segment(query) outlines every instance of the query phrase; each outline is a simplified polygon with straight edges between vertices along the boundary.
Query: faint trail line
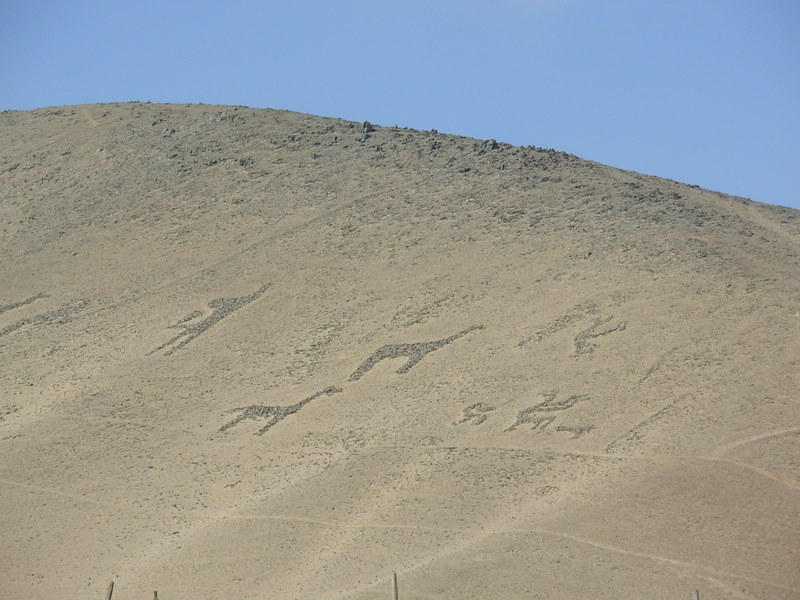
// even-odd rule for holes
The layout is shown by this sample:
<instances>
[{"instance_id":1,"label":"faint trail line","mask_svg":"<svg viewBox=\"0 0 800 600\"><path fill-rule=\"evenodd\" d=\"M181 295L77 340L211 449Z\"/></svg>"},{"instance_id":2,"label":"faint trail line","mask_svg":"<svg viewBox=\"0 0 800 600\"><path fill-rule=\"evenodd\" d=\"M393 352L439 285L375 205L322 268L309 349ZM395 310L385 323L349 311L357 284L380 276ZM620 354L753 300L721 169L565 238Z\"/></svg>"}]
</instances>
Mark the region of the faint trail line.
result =
<instances>
[{"instance_id":1,"label":"faint trail line","mask_svg":"<svg viewBox=\"0 0 800 600\"><path fill-rule=\"evenodd\" d=\"M713 575L753 582L800 594L800 588L796 588L779 584L761 579L722 571L695 563L648 553L625 549L563 532L544 529L530 529L525 532L556 536L593 546L608 551L652 560L675 566L692 569L698 569Z\"/></svg>"},{"instance_id":2,"label":"faint trail line","mask_svg":"<svg viewBox=\"0 0 800 600\"><path fill-rule=\"evenodd\" d=\"M136 303L144 298L152 296L158 291L190 280L201 274L213 273L225 263L236 260L246 253L266 244L266 240L260 239L239 250L220 258L185 275L180 276L155 286L150 287L145 290L133 292L114 303L99 307L92 311L84 313L86 317L124 306L129 306ZM269 241L297 232L302 229L319 221L324 221L341 209L347 208L356 204L358 200L350 200L335 204L332 208L321 214L290 226ZM380 197L376 193L375 197Z\"/></svg>"},{"instance_id":3,"label":"faint trail line","mask_svg":"<svg viewBox=\"0 0 800 600\"><path fill-rule=\"evenodd\" d=\"M669 413L669 411L674 410L678 404L691 397L687 394L684 395L670 402L645 418L621 435L616 437L609 443L604 448L606 452L610 452L614 445L631 440L631 436L638 433L642 429L656 422Z\"/></svg>"},{"instance_id":4,"label":"faint trail line","mask_svg":"<svg viewBox=\"0 0 800 600\"><path fill-rule=\"evenodd\" d=\"M746 438L718 449L715 453L716 455L721 456L730 451L738 447L766 439L792 433L800 432L800 427L787 428L789 429L776 430Z\"/></svg>"},{"instance_id":5,"label":"faint trail line","mask_svg":"<svg viewBox=\"0 0 800 600\"><path fill-rule=\"evenodd\" d=\"M410 450L414 451L429 450L453 451L464 450L480 450L503 451L536 455L546 457L584 457L611 461L616 460L624 460L665 464L695 461L724 463L748 470L794 490L800 490L800 483L787 475L772 472L751 464L715 456L693 455L633 455L613 453L575 451L563 452L551 450L543 450L497 447L498 446L416 446L396 446L375 446L374 449L391 450ZM758 438L769 437L800 430L800 427L778 433L766 434Z\"/></svg>"},{"instance_id":6,"label":"faint trail line","mask_svg":"<svg viewBox=\"0 0 800 600\"><path fill-rule=\"evenodd\" d=\"M793 490L800 491L800 483L789 476L781 473L775 473L752 464L724 458L717 456L687 455L656 457L636 457L624 455L619 455L609 454L610 457L614 456L620 458L631 460L648 460L652 462L686 462L695 461L724 463L751 471L758 475L772 480L780 484ZM771 434L759 437L768 437L781 434ZM591 454L586 454L589 456L595 456Z\"/></svg>"},{"instance_id":7,"label":"faint trail line","mask_svg":"<svg viewBox=\"0 0 800 600\"><path fill-rule=\"evenodd\" d=\"M720 458L707 458L706 460L717 462L722 462L737 466L751 471L766 478L773 480L778 483L793 490L800 491L800 482L797 481L786 475L774 473L751 464Z\"/></svg>"},{"instance_id":8,"label":"faint trail line","mask_svg":"<svg viewBox=\"0 0 800 600\"><path fill-rule=\"evenodd\" d=\"M270 238L266 240L256 235L257 240L247 246L198 269L192 274L176 278L168 283L153 288L150 292L191 278L201 274L212 274L226 263L236 260L247 253L278 238ZM333 203L323 212L315 216L311 216L306 220L289 225L286 229L279 233L277 237L282 237L299 231L318 222L325 222L339 210L351 207L357 204L360 200L344 200L337 203ZM370 200L380 197L380 194L375 194L367 199Z\"/></svg>"},{"instance_id":9,"label":"faint trail line","mask_svg":"<svg viewBox=\"0 0 800 600\"><path fill-rule=\"evenodd\" d=\"M81 502L106 508L114 511L121 510L135 514L142 514L154 516L164 516L163 514L134 508L116 503L108 503L95 500L88 497L70 493L50 488L28 484L4 478L0 478L0 484L6 484L46 494L67 498Z\"/></svg>"},{"instance_id":10,"label":"faint trail line","mask_svg":"<svg viewBox=\"0 0 800 600\"><path fill-rule=\"evenodd\" d=\"M219 520L268 520L294 522L313 524L328 527L350 530L407 530L446 533L474 534L481 533L481 529L467 529L427 526L408 525L398 524L375 524L371 523L361 524L355 524L343 522L338 522L321 519L316 519L308 517L280 515L225 515Z\"/></svg>"},{"instance_id":11,"label":"faint trail line","mask_svg":"<svg viewBox=\"0 0 800 600\"><path fill-rule=\"evenodd\" d=\"M80 116L89 121L89 122L93 128L98 127L98 121L92 117L90 110L88 108L82 107L80 110Z\"/></svg>"},{"instance_id":12,"label":"faint trail line","mask_svg":"<svg viewBox=\"0 0 800 600\"><path fill-rule=\"evenodd\" d=\"M654 463L687 462L695 461L725 463L751 471L758 475L772 480L791 489L800 491L800 483L787 475L772 472L751 464L715 456L692 455L660 456L636 456L610 453L606 454L599 453L579 452L562 453L554 452L548 452L552 455L579 456L601 458L613 458ZM759 439L799 430L800 428L797 428L783 432L759 436Z\"/></svg>"},{"instance_id":13,"label":"faint trail line","mask_svg":"<svg viewBox=\"0 0 800 600\"><path fill-rule=\"evenodd\" d=\"M755 205L748 206L750 219L759 226L781 237L784 241L788 241L793 246L797 246L798 240L794 233L786 230L778 223L776 223L761 213L759 207Z\"/></svg>"},{"instance_id":14,"label":"faint trail line","mask_svg":"<svg viewBox=\"0 0 800 600\"><path fill-rule=\"evenodd\" d=\"M291 488L300 486L312 479L326 469L330 462L323 468L312 468L293 480L281 482L280 486L267 493L256 493L256 499L251 496L247 496L235 504L225 504L217 514L198 519L188 520L182 525L180 537L171 537L158 545L151 547L147 553L139 557L137 561L128 564L125 571L132 580L138 578L155 564L159 564L171 552L211 529L214 525L236 517L230 514L236 510L244 510L242 504L251 505L255 502L265 500L284 493ZM330 458L345 456L343 454L329 453ZM288 454L295 454L293 450L276 451ZM309 454L321 454L325 457L325 452L317 452L313 451ZM166 513L171 518L183 516Z\"/></svg>"},{"instance_id":15,"label":"faint trail line","mask_svg":"<svg viewBox=\"0 0 800 600\"><path fill-rule=\"evenodd\" d=\"M556 536L612 552L648 559L678 567L704 571L708 574L758 583L781 589L800 593L799 589L752 577L730 573L695 563L658 555L621 548L579 536L553 530L536 528L511 528L487 532L486 528L469 529L398 524L350 524L299 516L279 515L229 515L221 519L268 520L305 523L343 529L406 530L474 535L486 537L508 533L519 534L534 534ZM723 587L730 588L723 582L719 582Z\"/></svg>"},{"instance_id":16,"label":"faint trail line","mask_svg":"<svg viewBox=\"0 0 800 600\"><path fill-rule=\"evenodd\" d=\"M724 463L744 469L748 470L762 477L767 478L793 490L800 491L800 483L789 476L779 473L775 473L752 464L737 461L716 456L688 455L684 456L646 457L635 457L623 455L616 455L610 454L607 456L614 456L625 459L634 460L648 460L651 462L686 462L695 461Z\"/></svg>"},{"instance_id":17,"label":"faint trail line","mask_svg":"<svg viewBox=\"0 0 800 600\"><path fill-rule=\"evenodd\" d=\"M426 445L417 446L401 445L377 445L368 447L368 449L385 450L409 450L418 452L436 450L450 452L463 450L472 451L493 451L536 455L548 457L556 456L577 457L590 457L604 459L652 460L660 458L656 456L638 456L606 453L600 452L568 451L560 451L549 449L539 449L485 445L470 445L448 446Z\"/></svg>"}]
</instances>

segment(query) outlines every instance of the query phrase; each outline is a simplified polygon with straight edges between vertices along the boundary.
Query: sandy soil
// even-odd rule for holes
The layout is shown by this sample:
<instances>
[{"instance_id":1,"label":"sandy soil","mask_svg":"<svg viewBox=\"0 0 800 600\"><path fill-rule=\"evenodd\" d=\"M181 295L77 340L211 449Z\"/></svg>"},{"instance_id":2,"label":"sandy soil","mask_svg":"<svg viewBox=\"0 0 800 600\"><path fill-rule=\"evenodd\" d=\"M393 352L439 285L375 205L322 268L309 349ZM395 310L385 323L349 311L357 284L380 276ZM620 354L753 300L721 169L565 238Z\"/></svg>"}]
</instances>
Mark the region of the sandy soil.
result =
<instances>
[{"instance_id":1,"label":"sandy soil","mask_svg":"<svg viewBox=\"0 0 800 600\"><path fill-rule=\"evenodd\" d=\"M553 151L382 126L365 135L361 124L273 110L129 103L0 113L0 598L104 598L108 580L116 581L114 599L203 599L388 598L392 570L398 573L401 598L494 598L688 599L699 588L703 599L800 599L800 213L616 169Z\"/></svg>"}]
</instances>

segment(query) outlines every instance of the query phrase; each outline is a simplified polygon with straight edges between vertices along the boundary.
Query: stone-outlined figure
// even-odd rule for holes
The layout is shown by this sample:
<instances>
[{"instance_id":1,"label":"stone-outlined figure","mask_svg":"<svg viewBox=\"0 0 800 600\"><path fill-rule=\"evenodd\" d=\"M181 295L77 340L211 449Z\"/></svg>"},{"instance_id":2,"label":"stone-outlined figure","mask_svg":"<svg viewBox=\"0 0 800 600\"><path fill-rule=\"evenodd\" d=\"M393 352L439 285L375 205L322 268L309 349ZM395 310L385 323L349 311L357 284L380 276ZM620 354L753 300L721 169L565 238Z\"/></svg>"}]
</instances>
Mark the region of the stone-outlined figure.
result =
<instances>
[{"instance_id":1,"label":"stone-outlined figure","mask_svg":"<svg viewBox=\"0 0 800 600\"><path fill-rule=\"evenodd\" d=\"M342 392L341 388L333 387L329 387L308 397L296 404L287 406L276 406L254 405L231 409L224 413L231 413L241 411L239 415L221 427L218 431L223 432L246 419L258 420L270 417L270 419L255 435L262 435L272 427L285 418L299 411L302 407L323 395L330 395Z\"/></svg>"},{"instance_id":2,"label":"stone-outlined figure","mask_svg":"<svg viewBox=\"0 0 800 600\"><path fill-rule=\"evenodd\" d=\"M349 381L355 381L359 379L379 362L386 359L392 359L400 357L407 357L408 361L396 371L399 375L406 373L428 354L476 330L483 329L483 325L477 324L441 340L409 344L392 344L383 346L375 352L357 368L355 372L349 377Z\"/></svg>"},{"instance_id":3,"label":"stone-outlined figure","mask_svg":"<svg viewBox=\"0 0 800 600\"><path fill-rule=\"evenodd\" d=\"M482 423L486 420L488 415L486 413L496 410L495 407L489 405L483 402L479 402L465 408L463 416L460 420L452 422L455 426L469 421L473 421L474 425L478 425Z\"/></svg>"},{"instance_id":4,"label":"stone-outlined figure","mask_svg":"<svg viewBox=\"0 0 800 600\"><path fill-rule=\"evenodd\" d=\"M517 344L517 347L523 347L531 343L539 342L548 337L566 328L592 313L596 313L599 309L598 305L592 302L584 302L575 306L566 314L556 319L537 331L532 335L526 337Z\"/></svg>"},{"instance_id":5,"label":"stone-outlined figure","mask_svg":"<svg viewBox=\"0 0 800 600\"><path fill-rule=\"evenodd\" d=\"M573 407L577 402L590 399L587 395L573 395L563 400L556 401L557 390L543 392L544 401L531 407L524 409L519 412L515 423L504 431L511 431L522 425L531 425L532 430L543 430L554 421L556 417L547 413L566 410Z\"/></svg>"},{"instance_id":6,"label":"stone-outlined figure","mask_svg":"<svg viewBox=\"0 0 800 600\"><path fill-rule=\"evenodd\" d=\"M0 407L0 422L4 421L6 416L19 412L20 407L16 405L8 405Z\"/></svg>"},{"instance_id":7,"label":"stone-outlined figure","mask_svg":"<svg viewBox=\"0 0 800 600\"><path fill-rule=\"evenodd\" d=\"M68 323L73 315L89 305L89 300L80 300L73 303L64 305L53 311L24 318L12 324L0 329L0 337L13 332L25 326L30 325L36 326L46 324L63 324ZM15 305L7 305L6 310L10 310L32 302L40 297L48 297L40 294L39 296L22 302Z\"/></svg>"},{"instance_id":8,"label":"stone-outlined figure","mask_svg":"<svg viewBox=\"0 0 800 600\"><path fill-rule=\"evenodd\" d=\"M574 339L575 352L572 356L573 358L582 355L591 353L599 346L589 340L611 334L611 333L625 330L627 323L622 321L614 327L602 329L598 333L596 330L602 325L604 325L612 320L614 316L610 316L604 319L597 319L586 329L578 334Z\"/></svg>"},{"instance_id":9,"label":"stone-outlined figure","mask_svg":"<svg viewBox=\"0 0 800 600\"><path fill-rule=\"evenodd\" d=\"M556 431L564 431L572 433L573 440L579 438L583 435L593 430L595 426L591 425L569 426L560 425L555 428Z\"/></svg>"},{"instance_id":10,"label":"stone-outlined figure","mask_svg":"<svg viewBox=\"0 0 800 600\"><path fill-rule=\"evenodd\" d=\"M531 430L543 430L555 420L555 416L539 417L534 416L535 411L530 408L519 412L515 423L504 431L506 432L514 430L518 425L528 424L532 425Z\"/></svg>"},{"instance_id":11,"label":"stone-outlined figure","mask_svg":"<svg viewBox=\"0 0 800 600\"><path fill-rule=\"evenodd\" d=\"M259 298L268 288L270 284L265 284L251 294L243 297L223 298L214 299L208 303L208 307L212 309L212 314L201 321L190 325L188 323L202 316L202 311L193 311L169 327L175 329L184 329L180 333L146 354L148 356L165 348L180 340L180 342L165 352L163 356L168 356L187 345L210 328L232 313Z\"/></svg>"},{"instance_id":12,"label":"stone-outlined figure","mask_svg":"<svg viewBox=\"0 0 800 600\"><path fill-rule=\"evenodd\" d=\"M0 314L32 303L40 299L47 298L50 296L43 292L36 295L26 299L19 302L14 303L6 305L0 305Z\"/></svg>"}]
</instances>

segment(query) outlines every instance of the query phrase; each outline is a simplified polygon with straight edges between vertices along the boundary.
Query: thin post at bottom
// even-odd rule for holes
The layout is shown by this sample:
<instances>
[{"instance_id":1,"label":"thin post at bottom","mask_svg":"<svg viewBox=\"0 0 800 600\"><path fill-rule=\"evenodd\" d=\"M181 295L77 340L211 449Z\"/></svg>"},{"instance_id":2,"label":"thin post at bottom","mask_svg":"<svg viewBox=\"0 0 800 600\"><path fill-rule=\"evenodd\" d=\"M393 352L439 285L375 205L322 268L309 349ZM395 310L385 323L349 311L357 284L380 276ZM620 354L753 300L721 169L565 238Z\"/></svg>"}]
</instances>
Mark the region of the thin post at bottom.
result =
<instances>
[{"instance_id":1,"label":"thin post at bottom","mask_svg":"<svg viewBox=\"0 0 800 600\"><path fill-rule=\"evenodd\" d=\"M698 589L695 589L693 593L693 600L700 600L700 593Z\"/></svg>"},{"instance_id":2,"label":"thin post at bottom","mask_svg":"<svg viewBox=\"0 0 800 600\"><path fill-rule=\"evenodd\" d=\"M392 572L392 600L398 600L398 588L397 577L396 572Z\"/></svg>"},{"instance_id":3,"label":"thin post at bottom","mask_svg":"<svg viewBox=\"0 0 800 600\"><path fill-rule=\"evenodd\" d=\"M113 592L114 586L114 582L110 581L108 585L106 600L111 600Z\"/></svg>"}]
</instances>

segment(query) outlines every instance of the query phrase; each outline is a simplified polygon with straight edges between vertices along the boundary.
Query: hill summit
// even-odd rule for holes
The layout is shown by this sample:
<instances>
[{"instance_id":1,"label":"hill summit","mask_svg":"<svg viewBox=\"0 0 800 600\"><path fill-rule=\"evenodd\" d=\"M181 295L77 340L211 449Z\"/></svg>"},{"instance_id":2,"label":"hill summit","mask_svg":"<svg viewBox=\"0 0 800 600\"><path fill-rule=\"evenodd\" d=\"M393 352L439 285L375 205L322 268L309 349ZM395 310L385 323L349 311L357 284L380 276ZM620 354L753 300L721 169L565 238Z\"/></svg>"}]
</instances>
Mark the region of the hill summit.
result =
<instances>
[{"instance_id":1,"label":"hill summit","mask_svg":"<svg viewBox=\"0 0 800 600\"><path fill-rule=\"evenodd\" d=\"M624 600L688 598L698 588L704 599L796 600L800 595L800 368L800 213L598 164L553 150L271 110L212 106L129 103L62 107L0 114L0 553L2 598L100 598L114 579L114 600L145 598L155 590L168 599L368 599L389 597L389 574L398 572L401 599L562 597Z\"/></svg>"}]
</instances>

